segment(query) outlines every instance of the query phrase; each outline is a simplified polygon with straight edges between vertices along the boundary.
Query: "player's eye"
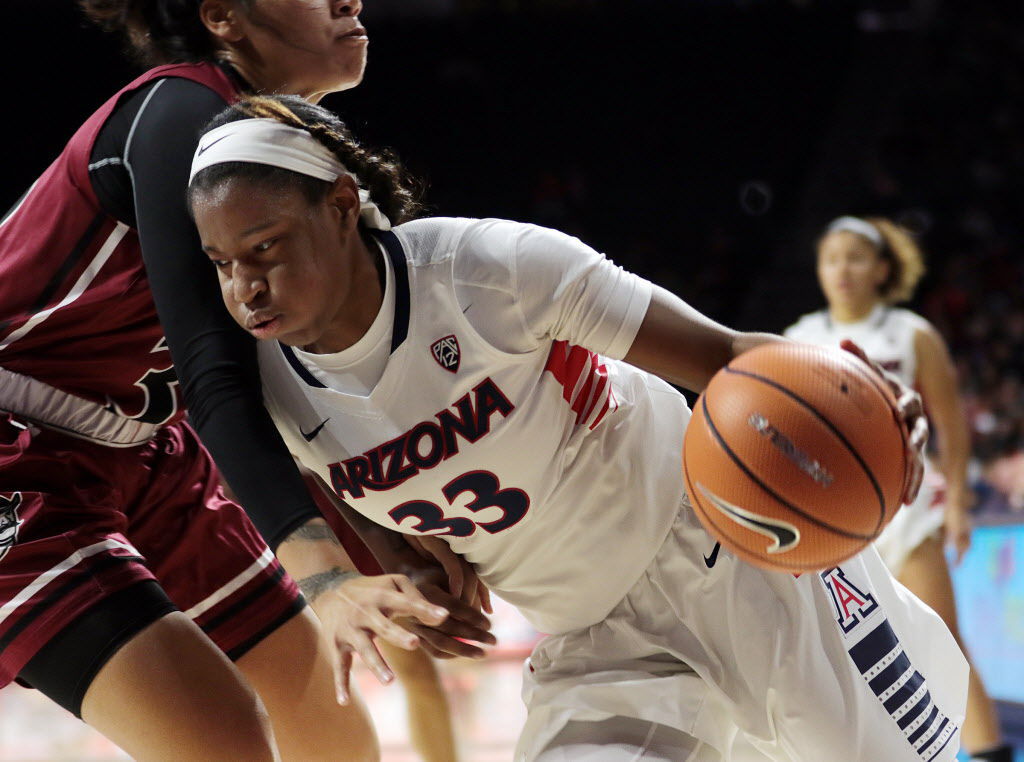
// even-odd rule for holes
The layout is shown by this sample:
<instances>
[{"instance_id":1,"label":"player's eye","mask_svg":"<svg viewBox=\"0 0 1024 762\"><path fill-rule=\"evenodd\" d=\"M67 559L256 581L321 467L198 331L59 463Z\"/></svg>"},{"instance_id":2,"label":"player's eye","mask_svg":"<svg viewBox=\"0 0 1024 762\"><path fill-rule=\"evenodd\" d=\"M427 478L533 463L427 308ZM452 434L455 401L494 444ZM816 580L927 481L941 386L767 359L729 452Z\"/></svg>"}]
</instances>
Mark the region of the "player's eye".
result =
<instances>
[{"instance_id":1,"label":"player's eye","mask_svg":"<svg viewBox=\"0 0 1024 762\"><path fill-rule=\"evenodd\" d=\"M225 260L212 259L211 261L218 270L222 270L226 268L229 264L229 262Z\"/></svg>"},{"instance_id":2,"label":"player's eye","mask_svg":"<svg viewBox=\"0 0 1024 762\"><path fill-rule=\"evenodd\" d=\"M260 242L254 245L253 249L258 252L263 252L268 250L277 240L277 238L271 238Z\"/></svg>"}]
</instances>

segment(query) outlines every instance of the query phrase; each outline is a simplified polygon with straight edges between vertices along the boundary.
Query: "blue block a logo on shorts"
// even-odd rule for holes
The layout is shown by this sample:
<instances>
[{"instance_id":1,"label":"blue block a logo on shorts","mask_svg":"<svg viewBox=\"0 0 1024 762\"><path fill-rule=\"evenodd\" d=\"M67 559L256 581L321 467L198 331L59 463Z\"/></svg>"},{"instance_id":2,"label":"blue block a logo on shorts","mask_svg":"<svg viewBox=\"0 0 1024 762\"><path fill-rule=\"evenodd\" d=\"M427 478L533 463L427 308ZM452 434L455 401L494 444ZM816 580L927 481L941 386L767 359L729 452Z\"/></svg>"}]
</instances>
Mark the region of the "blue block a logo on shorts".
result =
<instances>
[{"instance_id":1,"label":"blue block a logo on shorts","mask_svg":"<svg viewBox=\"0 0 1024 762\"><path fill-rule=\"evenodd\" d=\"M22 496L20 492L15 492L9 497L0 496L0 560L6 555L16 542L19 527L24 522L19 518L18 509L22 502Z\"/></svg>"},{"instance_id":2,"label":"blue block a logo on shorts","mask_svg":"<svg viewBox=\"0 0 1024 762\"><path fill-rule=\"evenodd\" d=\"M899 728L907 742L924 762L935 759L947 745L957 730L957 725L943 714L933 700L924 677L914 666L898 637L867 585L857 585L838 566L820 573L822 584L830 595L837 615L836 620L848 645L847 650L857 669L867 682L870 689Z\"/></svg>"}]
</instances>

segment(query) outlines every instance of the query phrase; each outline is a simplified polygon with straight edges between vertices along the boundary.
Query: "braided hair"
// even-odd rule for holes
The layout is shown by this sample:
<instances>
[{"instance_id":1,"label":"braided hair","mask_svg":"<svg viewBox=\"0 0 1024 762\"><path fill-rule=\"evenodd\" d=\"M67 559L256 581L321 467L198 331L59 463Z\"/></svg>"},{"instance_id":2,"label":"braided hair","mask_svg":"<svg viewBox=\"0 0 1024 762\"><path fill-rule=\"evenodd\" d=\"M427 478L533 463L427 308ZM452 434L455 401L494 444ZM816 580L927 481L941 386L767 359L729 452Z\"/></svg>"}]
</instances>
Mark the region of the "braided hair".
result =
<instances>
[{"instance_id":1,"label":"braided hair","mask_svg":"<svg viewBox=\"0 0 1024 762\"><path fill-rule=\"evenodd\" d=\"M215 57L217 47L213 38L202 22L199 11L201 0L79 0L80 5L88 17L106 30L124 35L128 44L129 52L141 63L148 66L171 63L211 61ZM244 7L250 7L253 0L237 0Z\"/></svg>"},{"instance_id":2,"label":"braided hair","mask_svg":"<svg viewBox=\"0 0 1024 762\"><path fill-rule=\"evenodd\" d=\"M204 129L205 133L229 123L250 118L272 119L307 132L336 156L346 169L358 178L358 184L368 190L371 199L394 225L414 218L423 210L419 201L421 186L409 176L390 150L375 152L360 145L340 118L328 110L296 96L251 96L240 100L217 115ZM227 162L207 167L197 174L190 185L189 196L204 194L226 180L238 178L253 182L266 183L278 188L291 186L301 192L310 204L316 203L325 197L332 187L331 183L278 167L248 162Z\"/></svg>"}]
</instances>

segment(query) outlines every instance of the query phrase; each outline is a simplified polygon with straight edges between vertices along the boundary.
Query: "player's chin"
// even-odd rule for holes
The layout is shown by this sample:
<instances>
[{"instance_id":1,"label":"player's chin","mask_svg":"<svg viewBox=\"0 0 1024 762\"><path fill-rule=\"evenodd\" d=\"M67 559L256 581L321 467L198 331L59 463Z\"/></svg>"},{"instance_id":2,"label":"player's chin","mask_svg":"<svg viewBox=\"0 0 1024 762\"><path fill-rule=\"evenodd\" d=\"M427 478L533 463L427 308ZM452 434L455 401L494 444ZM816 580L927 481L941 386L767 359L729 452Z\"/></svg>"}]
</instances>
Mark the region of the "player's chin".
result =
<instances>
[{"instance_id":1,"label":"player's chin","mask_svg":"<svg viewBox=\"0 0 1024 762\"><path fill-rule=\"evenodd\" d=\"M307 341L302 337L294 334L289 334L272 337L281 344L301 350L305 347L309 346L311 342Z\"/></svg>"},{"instance_id":2,"label":"player's chin","mask_svg":"<svg viewBox=\"0 0 1024 762\"><path fill-rule=\"evenodd\" d=\"M293 329L279 331L272 338L284 345L303 350L314 345L321 334L313 329Z\"/></svg>"},{"instance_id":3,"label":"player's chin","mask_svg":"<svg viewBox=\"0 0 1024 762\"><path fill-rule=\"evenodd\" d=\"M349 51L336 63L334 81L328 89L333 92L343 91L357 86L363 81L367 62L367 50L366 45L361 45L357 51Z\"/></svg>"}]
</instances>

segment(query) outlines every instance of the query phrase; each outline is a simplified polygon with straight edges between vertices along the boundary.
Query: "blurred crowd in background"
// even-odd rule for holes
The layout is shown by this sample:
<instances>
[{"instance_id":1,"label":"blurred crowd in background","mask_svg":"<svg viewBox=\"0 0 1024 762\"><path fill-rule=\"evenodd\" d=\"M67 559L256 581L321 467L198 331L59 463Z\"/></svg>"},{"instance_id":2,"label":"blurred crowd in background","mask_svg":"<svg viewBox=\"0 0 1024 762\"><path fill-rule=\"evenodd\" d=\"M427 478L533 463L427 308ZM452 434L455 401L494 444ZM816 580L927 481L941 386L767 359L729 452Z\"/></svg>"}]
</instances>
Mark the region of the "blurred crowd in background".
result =
<instances>
[{"instance_id":1,"label":"blurred crowd in background","mask_svg":"<svg viewBox=\"0 0 1024 762\"><path fill-rule=\"evenodd\" d=\"M912 305L937 326L949 344L956 363L973 436L974 481L979 497L978 511L1015 511L1024 517L1024 9L1019 4L973 0L969 3L945 3L937 10L923 41L924 68L928 73L918 87L906 89L861 178L862 209L887 214L917 233L928 257L929 273Z\"/></svg>"},{"instance_id":2,"label":"blurred crowd in background","mask_svg":"<svg viewBox=\"0 0 1024 762\"><path fill-rule=\"evenodd\" d=\"M732 19L735 38L750 32L743 20L753 17L768 36L781 16L790 41L816 62L817 72L780 66L763 42L747 42L749 59L734 62L760 78L748 92L738 77L732 92L720 91L717 107L678 97L680 82L664 82L662 94L702 121L707 140L701 148L684 129L677 138L691 147L674 158L709 168L680 176L711 196L727 185L730 198L694 216L683 188L638 184L609 185L606 165L586 161L585 149L538 165L512 216L571 232L609 252L616 260L672 289L715 318L732 325L780 330L804 311L822 306L813 283L813 241L791 232L802 224L817 232L829 220L807 209L888 216L916 234L927 256L928 272L910 306L928 318L947 339L956 364L973 440L972 481L978 496L977 514L1024 514L1024 7L995 0L973 0L969 3L877 3L836 12L814 3L771 4L770 14L760 15L766 4L746 3L746 14ZM885 49L878 80L858 97L879 98L886 104L878 120L854 122L861 145L855 162L835 161L831 205L799 204L810 174L828 168L831 156L810 149L842 114L858 91L847 68L833 69L837 61L857 67L857 37L885 36L889 41L862 48L862 58ZM718 155L725 120L746 119L757 146L759 137L790 170L734 156L747 152L741 140L732 142L728 159ZM763 294L773 283L759 274L774 259L777 271L801 273L799 307ZM608 163L635 161L638 140L663 141L658 128L647 124L640 135L626 132L609 141ZM655 193L675 195L680 215L650 224L636 200ZM771 118L756 122L775 100L775 122L794 134L790 145L771 137ZM699 78L707 92L708 70L681 66L668 78ZM607 194L615 195L623 213L635 213L638 225L624 225L607 204ZM794 35L800 17L814 18L817 30ZM791 109L796 101L811 118L795 123ZM759 101L753 118L742 110Z\"/></svg>"},{"instance_id":3,"label":"blurred crowd in background","mask_svg":"<svg viewBox=\"0 0 1024 762\"><path fill-rule=\"evenodd\" d=\"M887 72L894 82L887 109L857 164L858 173L843 177L834 210L888 216L916 234L927 256L928 273L909 306L927 317L947 339L956 364L973 440L972 482L978 496L977 514L1024 514L1024 7L995 0L973 0L969 3L934 3L913 12L912 4L895 3L851 16L860 34L891 33L913 50L909 56L890 58L907 66ZM677 291L707 313L727 323L780 329L801 312L769 301L770 309L750 310L748 296L762 284L757 272L766 264L766 243L787 250L775 256L810 273L813 260L808 241L797 241L783 229L800 225L800 208L794 199L786 209L787 182L735 177L733 207L699 220L681 216L673 238L673 220L664 221L656 228L639 224L628 235L607 234L608 218L594 198L610 192L592 167L581 166L577 158L537 168L519 217L575 233L585 240L603 242L618 261ZM809 110L838 110L815 85L790 82ZM789 195L800 195L799 166L810 153L804 145L803 156L796 152L787 157L798 174ZM759 69L761 94L772 89L771 65ZM848 39L836 32L827 38L841 56ZM828 219L804 220L818 231ZM840 74L831 87L843 94ZM805 276L802 290L814 291ZM819 306L812 295L804 304Z\"/></svg>"}]
</instances>

